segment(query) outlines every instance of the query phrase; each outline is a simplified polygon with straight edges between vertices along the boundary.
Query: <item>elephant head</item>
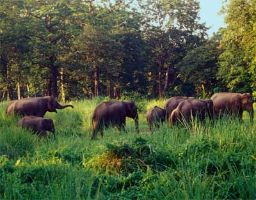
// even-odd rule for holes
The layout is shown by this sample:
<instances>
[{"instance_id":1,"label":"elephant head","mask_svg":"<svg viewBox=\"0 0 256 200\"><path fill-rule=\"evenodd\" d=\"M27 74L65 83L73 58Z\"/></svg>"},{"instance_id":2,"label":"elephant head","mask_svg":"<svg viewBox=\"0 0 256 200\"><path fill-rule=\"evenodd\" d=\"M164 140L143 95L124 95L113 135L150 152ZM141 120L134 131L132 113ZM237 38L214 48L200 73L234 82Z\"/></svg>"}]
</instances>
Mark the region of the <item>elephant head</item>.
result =
<instances>
[{"instance_id":1,"label":"elephant head","mask_svg":"<svg viewBox=\"0 0 256 200\"><path fill-rule=\"evenodd\" d=\"M130 101L132 102L125 102L125 106L126 116L131 118L134 119L135 123L135 128L137 132L138 133L139 133L138 116L137 107L134 102Z\"/></svg>"},{"instance_id":2,"label":"elephant head","mask_svg":"<svg viewBox=\"0 0 256 200\"><path fill-rule=\"evenodd\" d=\"M204 100L206 104L207 113L209 118L212 119L213 119L214 115L214 111L213 102L211 99L206 99Z\"/></svg>"},{"instance_id":3,"label":"elephant head","mask_svg":"<svg viewBox=\"0 0 256 200\"><path fill-rule=\"evenodd\" d=\"M253 98L251 94L249 93L243 93L245 94L241 94L241 106L243 110L247 110L249 112L250 116L250 120L253 121L254 116L253 103Z\"/></svg>"},{"instance_id":4,"label":"elephant head","mask_svg":"<svg viewBox=\"0 0 256 200\"><path fill-rule=\"evenodd\" d=\"M47 101L48 101L47 105L49 113L50 112L56 112L57 114L57 109L63 109L69 107L73 108L73 105L62 105L58 103L57 98L53 97L54 96L49 96L48 98L47 96Z\"/></svg>"},{"instance_id":5,"label":"elephant head","mask_svg":"<svg viewBox=\"0 0 256 200\"><path fill-rule=\"evenodd\" d=\"M56 137L55 134L55 127L52 119L45 119L47 118L43 119L42 125L42 129L46 131L52 132L54 136L54 139Z\"/></svg>"},{"instance_id":6,"label":"elephant head","mask_svg":"<svg viewBox=\"0 0 256 200\"><path fill-rule=\"evenodd\" d=\"M43 125L44 130L45 130L55 133L55 127L53 122L52 119L44 119L43 122L42 127Z\"/></svg>"}]
</instances>

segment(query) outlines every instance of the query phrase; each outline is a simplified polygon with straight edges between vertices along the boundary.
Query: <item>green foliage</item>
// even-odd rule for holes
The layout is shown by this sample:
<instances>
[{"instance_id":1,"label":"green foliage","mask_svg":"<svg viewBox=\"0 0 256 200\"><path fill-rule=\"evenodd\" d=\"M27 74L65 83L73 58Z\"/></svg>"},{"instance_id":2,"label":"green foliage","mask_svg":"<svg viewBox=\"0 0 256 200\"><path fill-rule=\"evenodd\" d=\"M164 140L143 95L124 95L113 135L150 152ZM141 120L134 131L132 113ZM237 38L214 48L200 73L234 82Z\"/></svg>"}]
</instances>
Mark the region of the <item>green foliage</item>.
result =
<instances>
[{"instance_id":1,"label":"green foliage","mask_svg":"<svg viewBox=\"0 0 256 200\"><path fill-rule=\"evenodd\" d=\"M0 119L1 123L0 132L0 199L7 199L131 199L164 199L168 198L175 199L255 199L256 182L255 169L256 171L255 127L250 124L248 116L244 115L244 123L229 118L213 123L195 124L188 128L178 127L169 128L165 124L152 134L148 132L145 117L145 111L153 105L161 105L164 101L142 99L144 107L140 113L140 134L135 134L132 120L127 120L127 127L128 133L119 134L112 128L105 130L104 137L94 141L90 140L91 128L90 120L93 109L104 98L72 102L74 109L66 109L56 113L47 113L47 117L53 118L56 126L56 139L49 137L40 139L29 131L16 128L16 118L6 117L4 113L6 103L0 104Z\"/></svg>"},{"instance_id":2,"label":"green foliage","mask_svg":"<svg viewBox=\"0 0 256 200\"><path fill-rule=\"evenodd\" d=\"M6 155L10 158L15 158L29 154L34 152L37 141L35 136L31 135L31 132L25 131L21 131L20 129L16 128L9 128L5 127L3 132L2 130L0 136L0 155Z\"/></svg>"},{"instance_id":3,"label":"green foliage","mask_svg":"<svg viewBox=\"0 0 256 200\"><path fill-rule=\"evenodd\" d=\"M226 9L226 17L225 19L227 26L226 28L222 30L223 34L223 37L221 41L221 46L224 50L220 57L220 68L219 73L220 77L224 80L230 90L235 91L250 91L255 88L255 79L254 81L255 73L255 42L256 44L255 35L255 31L254 29L256 20L255 15L256 11L255 9L256 5L254 0L232 0L227 3Z\"/></svg>"},{"instance_id":4,"label":"green foliage","mask_svg":"<svg viewBox=\"0 0 256 200\"><path fill-rule=\"evenodd\" d=\"M145 139L141 138L137 138L132 144L107 144L107 153L114 157L119 158L120 165L118 170L123 174L127 175L134 172L139 171L151 170L156 171L161 171L165 170L170 167L175 167L175 157L177 156L172 156L170 152L166 153L167 152L161 151L157 152L152 145L148 143ZM108 159L108 157L105 158Z\"/></svg>"},{"instance_id":5,"label":"green foliage","mask_svg":"<svg viewBox=\"0 0 256 200\"><path fill-rule=\"evenodd\" d=\"M179 74L175 66L190 50L195 48L205 40L206 30L205 25L199 22L199 3L195 0L177 1L171 2L146 0L142 2L134 0L130 1L72 1L68 0L50 1L37 1L23 0L18 2L1 1L0 12L1 19L0 26L1 45L0 50L0 99L15 99L19 97L46 95L60 96L61 100L76 98L93 97L103 95L115 98L126 92L135 92L152 97L159 95L164 96L163 91L171 93L176 85L181 86L178 78ZM167 71L172 72L166 76Z\"/></svg>"},{"instance_id":6,"label":"green foliage","mask_svg":"<svg viewBox=\"0 0 256 200\"><path fill-rule=\"evenodd\" d=\"M221 49L219 47L219 43L222 36L217 34L210 39L205 43L198 47L188 52L187 54L177 66L179 69L183 83L188 83L192 84L195 88L197 96L201 96L203 98L209 97L213 92L213 88L217 86L221 86L217 79L217 74L218 68L217 64L218 62L218 58L221 53Z\"/></svg>"}]
</instances>

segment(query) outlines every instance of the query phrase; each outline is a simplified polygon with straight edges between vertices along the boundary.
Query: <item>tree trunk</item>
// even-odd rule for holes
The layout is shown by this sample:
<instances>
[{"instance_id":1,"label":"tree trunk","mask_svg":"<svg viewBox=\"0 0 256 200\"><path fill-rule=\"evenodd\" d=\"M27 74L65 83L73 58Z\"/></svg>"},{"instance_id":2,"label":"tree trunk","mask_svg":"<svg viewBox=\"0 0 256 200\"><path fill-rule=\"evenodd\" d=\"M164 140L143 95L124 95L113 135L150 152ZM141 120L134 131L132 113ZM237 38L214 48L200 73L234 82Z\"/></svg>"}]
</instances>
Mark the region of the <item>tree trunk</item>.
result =
<instances>
[{"instance_id":1,"label":"tree trunk","mask_svg":"<svg viewBox=\"0 0 256 200\"><path fill-rule=\"evenodd\" d=\"M11 99L11 95L12 91L8 75L8 58L6 54L7 53L2 53L0 57L0 66L2 66L1 74L3 78L3 81L5 85L5 90L4 88L6 95L6 100L10 100Z\"/></svg>"},{"instance_id":2,"label":"tree trunk","mask_svg":"<svg viewBox=\"0 0 256 200\"><path fill-rule=\"evenodd\" d=\"M95 68L94 77L94 97L100 96L99 95L99 68L97 67Z\"/></svg>"},{"instance_id":3,"label":"tree trunk","mask_svg":"<svg viewBox=\"0 0 256 200\"><path fill-rule=\"evenodd\" d=\"M50 56L49 60L50 62L50 79L48 87L48 94L51 96L58 97L58 87L57 83L58 77L58 69L56 65L55 66L56 58L55 56Z\"/></svg>"},{"instance_id":4,"label":"tree trunk","mask_svg":"<svg viewBox=\"0 0 256 200\"><path fill-rule=\"evenodd\" d=\"M108 95L110 99L111 97L111 81L109 80L105 81L107 82L107 97Z\"/></svg>"},{"instance_id":5,"label":"tree trunk","mask_svg":"<svg viewBox=\"0 0 256 200\"><path fill-rule=\"evenodd\" d=\"M160 70L158 73L158 92L159 98L162 98L163 97L162 82L162 74Z\"/></svg>"},{"instance_id":6,"label":"tree trunk","mask_svg":"<svg viewBox=\"0 0 256 200\"><path fill-rule=\"evenodd\" d=\"M26 84L27 93L27 97L29 97L30 89L28 84Z\"/></svg>"},{"instance_id":7,"label":"tree trunk","mask_svg":"<svg viewBox=\"0 0 256 200\"><path fill-rule=\"evenodd\" d=\"M58 71L57 67L53 67L51 70L51 95L55 97L58 97L58 88L57 83L58 75Z\"/></svg>"},{"instance_id":8,"label":"tree trunk","mask_svg":"<svg viewBox=\"0 0 256 200\"><path fill-rule=\"evenodd\" d=\"M21 98L21 92L20 87L20 83L18 82L16 86L17 88L17 97L19 101Z\"/></svg>"},{"instance_id":9,"label":"tree trunk","mask_svg":"<svg viewBox=\"0 0 256 200\"><path fill-rule=\"evenodd\" d=\"M63 102L65 102L65 97L64 82L64 76L63 78L64 74L64 70L62 67L60 70L60 100Z\"/></svg>"},{"instance_id":10,"label":"tree trunk","mask_svg":"<svg viewBox=\"0 0 256 200\"><path fill-rule=\"evenodd\" d=\"M169 66L166 72L165 79L164 91L163 94L164 92L164 96L167 90L170 85L170 84L174 84L175 80L175 74L176 74L174 69L171 69Z\"/></svg>"},{"instance_id":11,"label":"tree trunk","mask_svg":"<svg viewBox=\"0 0 256 200\"><path fill-rule=\"evenodd\" d=\"M121 98L121 94L120 85L118 84L116 84L114 88L114 98L119 100Z\"/></svg>"},{"instance_id":12,"label":"tree trunk","mask_svg":"<svg viewBox=\"0 0 256 200\"><path fill-rule=\"evenodd\" d=\"M52 95L52 89L51 91L52 86L52 82L51 77L48 81L47 95L50 96Z\"/></svg>"}]
</instances>

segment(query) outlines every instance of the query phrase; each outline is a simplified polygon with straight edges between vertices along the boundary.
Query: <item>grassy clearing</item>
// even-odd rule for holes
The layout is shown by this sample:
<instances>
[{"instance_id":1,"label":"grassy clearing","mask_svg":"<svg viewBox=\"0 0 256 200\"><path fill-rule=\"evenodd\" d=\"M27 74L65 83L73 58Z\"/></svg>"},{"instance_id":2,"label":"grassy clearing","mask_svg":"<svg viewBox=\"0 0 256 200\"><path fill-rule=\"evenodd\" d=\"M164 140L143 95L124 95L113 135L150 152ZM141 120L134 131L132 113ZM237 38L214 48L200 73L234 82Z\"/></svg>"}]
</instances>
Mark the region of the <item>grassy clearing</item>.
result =
<instances>
[{"instance_id":1,"label":"grassy clearing","mask_svg":"<svg viewBox=\"0 0 256 200\"><path fill-rule=\"evenodd\" d=\"M95 107L102 99L72 102L76 108L63 110L56 113L47 113L47 117L54 119L57 132L57 139L52 137L41 139L27 131L16 127L17 118L6 117L4 113L6 103L0 103L0 199L162 199L251 199L256 199L256 133L256 128L246 119L244 123L234 120L225 119L212 124L208 122L204 124L196 123L191 127L187 128L181 127L168 128L166 123L152 135L148 132L145 116L146 110L155 105L163 106L163 101L151 101L143 100L138 102L140 111L140 135L134 133L134 124L132 120L128 120L127 126L128 134L119 134L115 128L106 129L103 140L100 135L96 141L90 141L91 129L90 125L92 112Z\"/></svg>"}]
</instances>

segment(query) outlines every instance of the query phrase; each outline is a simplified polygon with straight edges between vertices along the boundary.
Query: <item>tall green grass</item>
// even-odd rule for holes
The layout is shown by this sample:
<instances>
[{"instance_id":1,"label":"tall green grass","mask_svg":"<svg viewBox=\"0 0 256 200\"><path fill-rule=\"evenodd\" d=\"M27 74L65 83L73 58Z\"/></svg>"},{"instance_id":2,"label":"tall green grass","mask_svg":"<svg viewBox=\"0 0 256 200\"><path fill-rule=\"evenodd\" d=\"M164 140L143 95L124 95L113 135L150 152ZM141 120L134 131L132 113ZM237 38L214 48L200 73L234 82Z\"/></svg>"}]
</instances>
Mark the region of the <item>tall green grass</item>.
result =
<instances>
[{"instance_id":1,"label":"tall green grass","mask_svg":"<svg viewBox=\"0 0 256 200\"><path fill-rule=\"evenodd\" d=\"M213 123L209 122L201 123L194 122L191 126L179 126L170 128L165 124L151 134L148 130L145 118L146 110L155 105L163 107L163 100L157 101L148 101L144 99L138 102L139 108L140 134L135 133L134 122L130 118L127 122L127 134L118 132L114 127L105 130L103 138L99 135L95 141L90 141L91 129L91 116L95 107L102 99L73 102L75 109L68 108L57 113L47 113L46 117L53 118L56 128L56 138L50 137L41 139L34 135L28 130L24 130L16 126L18 118L5 116L6 102L0 104L0 199L162 199L256 199L256 130L255 125L250 124L245 114L245 121L241 122L227 118Z\"/></svg>"}]
</instances>

